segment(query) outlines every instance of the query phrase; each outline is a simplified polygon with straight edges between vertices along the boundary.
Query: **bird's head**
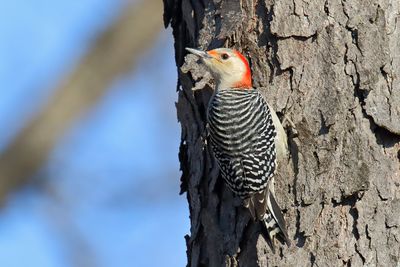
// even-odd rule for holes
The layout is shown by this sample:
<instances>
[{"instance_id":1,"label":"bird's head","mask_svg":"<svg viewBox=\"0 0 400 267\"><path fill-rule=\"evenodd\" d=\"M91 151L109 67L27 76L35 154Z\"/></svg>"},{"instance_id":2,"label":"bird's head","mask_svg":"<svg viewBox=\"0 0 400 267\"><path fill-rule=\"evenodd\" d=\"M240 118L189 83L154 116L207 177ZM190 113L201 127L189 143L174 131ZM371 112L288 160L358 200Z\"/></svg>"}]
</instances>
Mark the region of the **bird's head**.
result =
<instances>
[{"instance_id":1,"label":"bird's head","mask_svg":"<svg viewBox=\"0 0 400 267\"><path fill-rule=\"evenodd\" d=\"M186 48L186 50L195 55L199 57L202 61L208 68L216 82L218 88L230 88L247 89L252 88L251 72L248 61L241 53L236 50L225 48L220 48L208 51L203 51L195 49L190 48Z\"/></svg>"}]
</instances>

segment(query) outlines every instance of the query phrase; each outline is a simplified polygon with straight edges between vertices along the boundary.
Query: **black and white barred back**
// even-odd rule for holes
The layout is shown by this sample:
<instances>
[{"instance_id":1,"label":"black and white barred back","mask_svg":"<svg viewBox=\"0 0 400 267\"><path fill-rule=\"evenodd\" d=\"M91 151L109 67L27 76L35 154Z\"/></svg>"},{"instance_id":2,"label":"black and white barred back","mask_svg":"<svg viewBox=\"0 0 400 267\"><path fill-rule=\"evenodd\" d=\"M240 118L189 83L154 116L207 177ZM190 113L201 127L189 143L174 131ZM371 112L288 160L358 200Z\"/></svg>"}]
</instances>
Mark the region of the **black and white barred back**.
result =
<instances>
[{"instance_id":1,"label":"black and white barred back","mask_svg":"<svg viewBox=\"0 0 400 267\"><path fill-rule=\"evenodd\" d=\"M276 132L268 106L258 90L254 89L220 89L215 94L209 105L208 116L210 139L214 154L220 167L222 176L234 193L244 199L248 197L252 194L263 190L268 186L268 182L275 172L276 164L276 157L275 140Z\"/></svg>"},{"instance_id":2,"label":"black and white barred back","mask_svg":"<svg viewBox=\"0 0 400 267\"><path fill-rule=\"evenodd\" d=\"M276 153L275 142L276 132L269 107L257 89L219 89L215 94L209 105L208 120L210 139L213 151L219 165L222 176L232 191L244 200L244 204L249 210L253 218L263 222L268 235L272 250L275 251L274 245L275 235L279 237L290 246L290 242L286 229L286 224L279 206L275 200L272 180L276 167Z\"/></svg>"}]
</instances>

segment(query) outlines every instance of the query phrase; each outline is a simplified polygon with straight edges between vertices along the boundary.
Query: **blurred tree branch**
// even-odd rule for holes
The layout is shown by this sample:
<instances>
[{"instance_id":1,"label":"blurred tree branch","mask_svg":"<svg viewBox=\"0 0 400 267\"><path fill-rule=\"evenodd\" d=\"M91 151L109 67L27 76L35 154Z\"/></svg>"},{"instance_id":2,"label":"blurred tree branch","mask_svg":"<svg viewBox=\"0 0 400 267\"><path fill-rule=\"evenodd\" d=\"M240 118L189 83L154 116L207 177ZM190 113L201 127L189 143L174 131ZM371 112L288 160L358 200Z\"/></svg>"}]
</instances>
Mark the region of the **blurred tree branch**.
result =
<instances>
[{"instance_id":1,"label":"blurred tree branch","mask_svg":"<svg viewBox=\"0 0 400 267\"><path fill-rule=\"evenodd\" d=\"M146 49L150 47L162 28L162 3L158 0L144 0L140 3L128 5L117 20L104 32L100 36L67 79L62 83L48 103L28 124L0 156L0 200L4 200L7 193L28 182L30 177L41 167L46 160L49 153L60 138L73 122L81 116L87 109L98 101L114 79L123 73L131 69L134 63Z\"/></svg>"}]
</instances>

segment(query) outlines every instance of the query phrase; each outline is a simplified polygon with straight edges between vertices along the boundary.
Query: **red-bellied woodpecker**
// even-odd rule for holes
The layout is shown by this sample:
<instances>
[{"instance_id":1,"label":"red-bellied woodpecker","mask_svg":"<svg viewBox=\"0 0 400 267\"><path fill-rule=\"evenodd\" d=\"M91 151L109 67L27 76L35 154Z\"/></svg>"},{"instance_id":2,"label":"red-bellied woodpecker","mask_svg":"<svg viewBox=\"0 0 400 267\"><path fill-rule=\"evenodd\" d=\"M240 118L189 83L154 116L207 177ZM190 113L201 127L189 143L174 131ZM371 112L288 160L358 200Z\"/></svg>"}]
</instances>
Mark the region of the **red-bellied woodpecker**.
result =
<instances>
[{"instance_id":1,"label":"red-bellied woodpecker","mask_svg":"<svg viewBox=\"0 0 400 267\"><path fill-rule=\"evenodd\" d=\"M232 191L243 199L245 207L249 209L252 216L255 220L262 221L267 231L270 243L273 249L276 235L290 246L290 241L287 234L285 222L281 211L275 199L273 175L276 169L276 158L286 152L286 135L280 122L274 111L270 108L258 90L252 87L251 71L247 60L242 54L235 50L224 48L220 48L205 52L200 50L185 48L191 53L198 56L208 68L216 83L215 91L209 103L207 117L210 141L214 155L219 165L222 176Z\"/></svg>"}]
</instances>

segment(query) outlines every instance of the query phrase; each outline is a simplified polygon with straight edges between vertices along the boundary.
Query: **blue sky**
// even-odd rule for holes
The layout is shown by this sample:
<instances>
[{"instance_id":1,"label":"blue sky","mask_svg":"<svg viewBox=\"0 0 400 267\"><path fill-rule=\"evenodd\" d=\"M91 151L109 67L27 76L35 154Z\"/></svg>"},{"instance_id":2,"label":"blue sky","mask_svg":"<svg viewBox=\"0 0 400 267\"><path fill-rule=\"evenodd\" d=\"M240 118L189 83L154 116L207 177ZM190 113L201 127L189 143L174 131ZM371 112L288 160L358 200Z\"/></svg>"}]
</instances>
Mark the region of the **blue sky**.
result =
<instances>
[{"instance_id":1,"label":"blue sky","mask_svg":"<svg viewBox=\"0 0 400 267\"><path fill-rule=\"evenodd\" d=\"M40 187L22 189L10 197L6 205L0 212L0 266L18 267L23 266L57 267L70 266L134 266L182 266L186 264L186 250L184 237L189 231L188 207L184 196L179 196L179 176L178 149L180 137L180 128L176 118L175 101L176 71L170 30L161 33L153 48L146 52L132 71L116 79L102 100L78 121L65 135L53 151L49 160L37 176L44 181ZM0 13L0 39L5 41L0 42L0 122L4 130L0 135L0 149L4 149L14 136L38 108L45 103L60 79L71 70L88 48L96 35L119 14L125 2L106 0L60 1L41 0L33 2L18 0L3 3Z\"/></svg>"}]
</instances>

